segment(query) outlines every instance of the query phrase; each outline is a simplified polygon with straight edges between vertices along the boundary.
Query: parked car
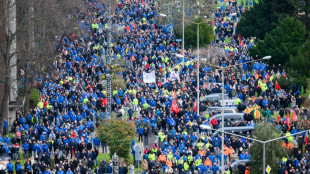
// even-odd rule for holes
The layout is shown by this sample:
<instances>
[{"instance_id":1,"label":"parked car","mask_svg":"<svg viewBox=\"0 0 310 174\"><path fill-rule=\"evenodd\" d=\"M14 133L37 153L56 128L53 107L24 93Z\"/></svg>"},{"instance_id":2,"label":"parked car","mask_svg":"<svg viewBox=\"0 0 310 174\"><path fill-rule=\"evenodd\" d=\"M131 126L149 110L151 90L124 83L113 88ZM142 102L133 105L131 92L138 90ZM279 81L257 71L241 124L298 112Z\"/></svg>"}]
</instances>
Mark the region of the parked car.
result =
<instances>
[{"instance_id":1,"label":"parked car","mask_svg":"<svg viewBox=\"0 0 310 174\"><path fill-rule=\"evenodd\" d=\"M206 112L207 112L210 114L213 110L215 114L221 114L222 112L222 107L214 106L210 107L209 106L206 110ZM224 114L227 113L238 113L238 111L236 107L224 107Z\"/></svg>"},{"instance_id":2,"label":"parked car","mask_svg":"<svg viewBox=\"0 0 310 174\"><path fill-rule=\"evenodd\" d=\"M202 102L209 101L212 103L213 102L219 102L222 98L222 93L212 93L214 94L207 95L203 97L200 101ZM227 94L224 94L224 100L228 100L229 98Z\"/></svg>"},{"instance_id":3,"label":"parked car","mask_svg":"<svg viewBox=\"0 0 310 174\"><path fill-rule=\"evenodd\" d=\"M227 166L232 174L232 169L236 167L238 167L238 165L243 163L246 164L247 164L251 161L249 159L246 159L242 160L238 160L234 161L228 165L225 166L226 168ZM220 165L220 170L222 168Z\"/></svg>"},{"instance_id":4,"label":"parked car","mask_svg":"<svg viewBox=\"0 0 310 174\"><path fill-rule=\"evenodd\" d=\"M244 121L244 113L224 113L224 121L228 120L229 118L232 122L237 121ZM222 119L222 114L218 114L216 115L215 115L209 118L210 120L215 119L218 121L221 121Z\"/></svg>"},{"instance_id":5,"label":"parked car","mask_svg":"<svg viewBox=\"0 0 310 174\"><path fill-rule=\"evenodd\" d=\"M209 102L212 104L210 105L215 105L219 103L220 105L224 104L224 106L233 106L235 103L235 98L231 98L231 100L228 96L228 94L224 94L224 102L222 102L222 93L212 93L214 94L207 95L203 97L200 101L203 102Z\"/></svg>"}]
</instances>

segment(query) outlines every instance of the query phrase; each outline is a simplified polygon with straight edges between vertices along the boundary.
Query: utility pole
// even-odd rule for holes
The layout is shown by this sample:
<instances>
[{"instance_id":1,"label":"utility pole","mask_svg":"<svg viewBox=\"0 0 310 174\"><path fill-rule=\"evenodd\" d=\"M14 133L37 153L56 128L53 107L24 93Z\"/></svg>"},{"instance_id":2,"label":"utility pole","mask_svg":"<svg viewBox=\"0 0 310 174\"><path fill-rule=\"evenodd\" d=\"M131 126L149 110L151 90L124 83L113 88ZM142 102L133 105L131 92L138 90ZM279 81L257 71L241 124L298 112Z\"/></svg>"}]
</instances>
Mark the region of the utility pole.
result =
<instances>
[{"instance_id":1,"label":"utility pole","mask_svg":"<svg viewBox=\"0 0 310 174\"><path fill-rule=\"evenodd\" d=\"M185 20L184 22L185 18L184 5L184 0L182 2L183 9L182 7L182 56L183 54L182 68L184 68L184 56L185 58L184 51L184 24Z\"/></svg>"},{"instance_id":2,"label":"utility pole","mask_svg":"<svg viewBox=\"0 0 310 174\"><path fill-rule=\"evenodd\" d=\"M108 40L107 45L108 43L107 56L107 65L110 69L106 74L107 88L107 101L108 99L107 106L107 112L110 117L111 117L112 113L111 115L112 95L112 86L111 71L111 62L112 58L111 47L111 29L112 25L111 14L111 0L109 0L108 15L108 26L107 30L108 36Z\"/></svg>"}]
</instances>

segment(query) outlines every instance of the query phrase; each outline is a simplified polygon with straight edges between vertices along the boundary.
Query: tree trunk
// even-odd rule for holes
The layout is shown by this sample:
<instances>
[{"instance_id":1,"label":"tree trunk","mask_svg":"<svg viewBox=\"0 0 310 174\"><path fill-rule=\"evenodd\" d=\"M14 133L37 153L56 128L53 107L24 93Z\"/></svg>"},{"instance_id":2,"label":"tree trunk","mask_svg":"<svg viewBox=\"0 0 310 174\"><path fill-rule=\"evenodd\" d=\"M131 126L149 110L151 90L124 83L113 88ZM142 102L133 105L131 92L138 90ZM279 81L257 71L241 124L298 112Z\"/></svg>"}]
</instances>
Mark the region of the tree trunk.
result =
<instances>
[{"instance_id":1,"label":"tree trunk","mask_svg":"<svg viewBox=\"0 0 310 174\"><path fill-rule=\"evenodd\" d=\"M6 72L6 79L5 77L6 81L4 87L4 96L3 96L1 105L0 110L0 134L2 134L4 129L3 124L4 126L4 120L8 118L7 116L8 112L8 103L10 92L10 72L11 74L10 68L5 68L7 69Z\"/></svg>"},{"instance_id":2,"label":"tree trunk","mask_svg":"<svg viewBox=\"0 0 310 174\"><path fill-rule=\"evenodd\" d=\"M27 69L26 67L25 76L25 81L24 90L25 88L24 92L25 102L24 109L24 113L27 113L28 112L30 108L28 107L30 107L29 103L30 97L29 99L31 92L31 90L33 86L33 83L32 78L29 77L28 67Z\"/></svg>"}]
</instances>

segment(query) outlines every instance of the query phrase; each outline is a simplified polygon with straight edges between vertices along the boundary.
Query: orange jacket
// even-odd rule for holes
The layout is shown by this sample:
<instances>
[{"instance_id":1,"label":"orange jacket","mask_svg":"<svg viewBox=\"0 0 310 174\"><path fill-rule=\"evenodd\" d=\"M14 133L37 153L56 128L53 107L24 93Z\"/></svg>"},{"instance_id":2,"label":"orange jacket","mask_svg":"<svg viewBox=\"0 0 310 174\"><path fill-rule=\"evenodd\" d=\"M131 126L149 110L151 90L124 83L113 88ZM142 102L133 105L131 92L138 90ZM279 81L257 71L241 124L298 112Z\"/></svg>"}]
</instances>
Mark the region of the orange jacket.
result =
<instances>
[{"instance_id":1,"label":"orange jacket","mask_svg":"<svg viewBox=\"0 0 310 174\"><path fill-rule=\"evenodd\" d=\"M198 154L202 155L200 156L205 156L205 152L203 150L199 150Z\"/></svg>"},{"instance_id":2,"label":"orange jacket","mask_svg":"<svg viewBox=\"0 0 310 174\"><path fill-rule=\"evenodd\" d=\"M159 154L158 161L161 162L166 162L166 156L162 154L160 156Z\"/></svg>"},{"instance_id":3,"label":"orange jacket","mask_svg":"<svg viewBox=\"0 0 310 174\"><path fill-rule=\"evenodd\" d=\"M167 166L172 167L172 161L171 160L167 160L166 163Z\"/></svg>"},{"instance_id":4,"label":"orange jacket","mask_svg":"<svg viewBox=\"0 0 310 174\"><path fill-rule=\"evenodd\" d=\"M227 149L228 155L230 155L234 153L235 152L233 148L231 147Z\"/></svg>"},{"instance_id":5,"label":"orange jacket","mask_svg":"<svg viewBox=\"0 0 310 174\"><path fill-rule=\"evenodd\" d=\"M250 174L250 169L247 165L245 172L245 174Z\"/></svg>"},{"instance_id":6,"label":"orange jacket","mask_svg":"<svg viewBox=\"0 0 310 174\"><path fill-rule=\"evenodd\" d=\"M207 158L204 163L204 166L208 166L212 167L212 163L210 159L208 158Z\"/></svg>"}]
</instances>

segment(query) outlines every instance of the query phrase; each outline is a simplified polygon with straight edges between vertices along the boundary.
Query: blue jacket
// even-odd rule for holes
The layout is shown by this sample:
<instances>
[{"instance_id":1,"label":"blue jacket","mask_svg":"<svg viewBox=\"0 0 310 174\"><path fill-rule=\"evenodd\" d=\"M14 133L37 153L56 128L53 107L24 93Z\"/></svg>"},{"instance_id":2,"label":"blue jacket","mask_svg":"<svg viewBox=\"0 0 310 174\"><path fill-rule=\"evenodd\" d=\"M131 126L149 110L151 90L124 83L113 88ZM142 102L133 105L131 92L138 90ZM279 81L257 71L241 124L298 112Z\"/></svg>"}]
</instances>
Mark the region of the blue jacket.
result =
<instances>
[{"instance_id":1,"label":"blue jacket","mask_svg":"<svg viewBox=\"0 0 310 174\"><path fill-rule=\"evenodd\" d=\"M19 172L21 170L22 166L23 165L19 164L16 166L16 172Z\"/></svg>"},{"instance_id":2,"label":"blue jacket","mask_svg":"<svg viewBox=\"0 0 310 174\"><path fill-rule=\"evenodd\" d=\"M95 145L100 145L100 139L97 137L95 137L93 141Z\"/></svg>"},{"instance_id":3,"label":"blue jacket","mask_svg":"<svg viewBox=\"0 0 310 174\"><path fill-rule=\"evenodd\" d=\"M7 166L7 170L9 171L13 171L14 169L14 167L12 163L8 163Z\"/></svg>"},{"instance_id":4,"label":"blue jacket","mask_svg":"<svg viewBox=\"0 0 310 174\"><path fill-rule=\"evenodd\" d=\"M243 153L242 152L239 156L239 160L243 160L246 159L246 155Z\"/></svg>"},{"instance_id":5,"label":"blue jacket","mask_svg":"<svg viewBox=\"0 0 310 174\"><path fill-rule=\"evenodd\" d=\"M112 173L112 168L109 164L106 169L106 173Z\"/></svg>"},{"instance_id":6,"label":"blue jacket","mask_svg":"<svg viewBox=\"0 0 310 174\"><path fill-rule=\"evenodd\" d=\"M73 174L73 172L71 171L67 171L66 174Z\"/></svg>"},{"instance_id":7,"label":"blue jacket","mask_svg":"<svg viewBox=\"0 0 310 174\"><path fill-rule=\"evenodd\" d=\"M215 173L219 170L219 167L217 165L213 165L212 168L212 172Z\"/></svg>"},{"instance_id":8,"label":"blue jacket","mask_svg":"<svg viewBox=\"0 0 310 174\"><path fill-rule=\"evenodd\" d=\"M24 143L22 146L22 147L24 151L28 151L30 147L28 143Z\"/></svg>"},{"instance_id":9,"label":"blue jacket","mask_svg":"<svg viewBox=\"0 0 310 174\"><path fill-rule=\"evenodd\" d=\"M10 138L9 137L5 137L4 142L5 143L10 144Z\"/></svg>"},{"instance_id":10,"label":"blue jacket","mask_svg":"<svg viewBox=\"0 0 310 174\"><path fill-rule=\"evenodd\" d=\"M46 139L44 134L43 133L40 137L41 142L42 141L45 141Z\"/></svg>"},{"instance_id":11,"label":"blue jacket","mask_svg":"<svg viewBox=\"0 0 310 174\"><path fill-rule=\"evenodd\" d=\"M138 129L138 134L141 135L143 134L143 128L141 127L139 128Z\"/></svg>"}]
</instances>

